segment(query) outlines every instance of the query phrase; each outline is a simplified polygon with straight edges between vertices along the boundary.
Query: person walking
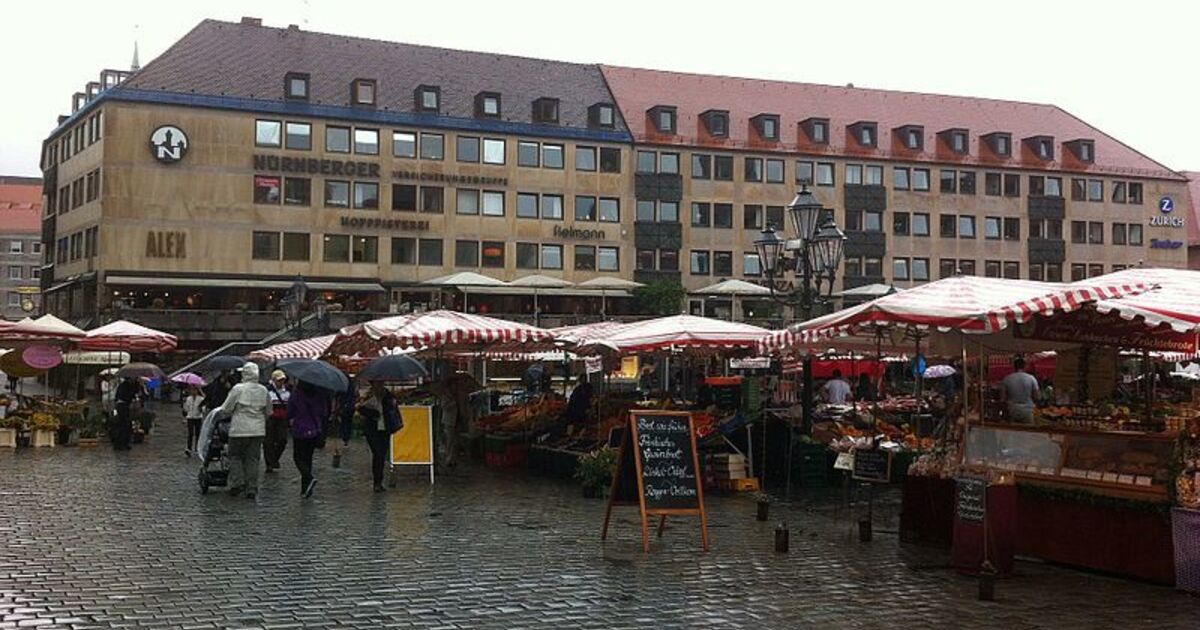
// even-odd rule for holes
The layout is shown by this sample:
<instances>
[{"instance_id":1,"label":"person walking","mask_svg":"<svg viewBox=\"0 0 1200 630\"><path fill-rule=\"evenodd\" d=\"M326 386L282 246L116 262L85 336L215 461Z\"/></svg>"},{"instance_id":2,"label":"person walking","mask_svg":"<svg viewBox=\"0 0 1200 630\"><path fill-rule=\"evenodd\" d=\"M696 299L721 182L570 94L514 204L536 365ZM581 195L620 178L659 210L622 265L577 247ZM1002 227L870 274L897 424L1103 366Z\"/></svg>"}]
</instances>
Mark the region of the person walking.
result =
<instances>
[{"instance_id":1,"label":"person walking","mask_svg":"<svg viewBox=\"0 0 1200 630\"><path fill-rule=\"evenodd\" d=\"M259 460L271 405L267 389L259 383L259 369L256 364L248 362L242 367L242 381L230 389L220 409L222 413L231 415L228 450L230 496L238 496L244 492L247 498L254 499L257 495L259 476Z\"/></svg>"},{"instance_id":2,"label":"person walking","mask_svg":"<svg viewBox=\"0 0 1200 630\"><path fill-rule=\"evenodd\" d=\"M231 387L230 381L231 377L228 371L221 371L204 390L204 394L206 410L218 408L222 406Z\"/></svg>"},{"instance_id":3,"label":"person walking","mask_svg":"<svg viewBox=\"0 0 1200 630\"><path fill-rule=\"evenodd\" d=\"M273 472L279 469L281 456L287 447L289 430L288 407L290 392L287 386L287 375L281 370L275 370L272 374L271 383L267 385L268 392L271 402L271 411L267 421L266 432L263 448L266 472Z\"/></svg>"},{"instance_id":4,"label":"person walking","mask_svg":"<svg viewBox=\"0 0 1200 630\"><path fill-rule=\"evenodd\" d=\"M131 450L132 428L131 412L133 404L142 390L136 379L126 377L117 385L114 398L115 414L111 436L112 443L115 450Z\"/></svg>"},{"instance_id":5,"label":"person walking","mask_svg":"<svg viewBox=\"0 0 1200 630\"><path fill-rule=\"evenodd\" d=\"M187 440L185 454L189 456L196 451L197 443L204 415L204 397L198 387L193 386L189 388L189 393L182 403L182 409L187 428Z\"/></svg>"},{"instance_id":6,"label":"person walking","mask_svg":"<svg viewBox=\"0 0 1200 630\"><path fill-rule=\"evenodd\" d=\"M311 497L317 481L313 474L313 457L315 449L324 448L326 431L331 409L329 398L321 390L310 384L302 381L297 386L290 396L287 406L287 415L293 442L293 460L301 476L301 495L306 498Z\"/></svg>"},{"instance_id":7,"label":"person walking","mask_svg":"<svg viewBox=\"0 0 1200 630\"><path fill-rule=\"evenodd\" d=\"M383 483L383 471L389 449L390 436L403 426L393 394L383 386L383 382L373 381L365 399L360 402L356 409L363 422L363 431L372 455L372 475L374 492L381 492L385 490Z\"/></svg>"}]
</instances>

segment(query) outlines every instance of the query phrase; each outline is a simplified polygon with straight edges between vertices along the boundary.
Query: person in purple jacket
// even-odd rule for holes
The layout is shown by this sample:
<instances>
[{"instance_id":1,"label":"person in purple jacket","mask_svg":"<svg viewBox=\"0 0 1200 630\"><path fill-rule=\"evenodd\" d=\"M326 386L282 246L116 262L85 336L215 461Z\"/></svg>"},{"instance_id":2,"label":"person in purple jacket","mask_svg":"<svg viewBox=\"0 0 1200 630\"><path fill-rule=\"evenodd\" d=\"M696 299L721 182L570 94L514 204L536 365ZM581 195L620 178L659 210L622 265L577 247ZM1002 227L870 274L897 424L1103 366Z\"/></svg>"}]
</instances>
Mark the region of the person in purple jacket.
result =
<instances>
[{"instance_id":1,"label":"person in purple jacket","mask_svg":"<svg viewBox=\"0 0 1200 630\"><path fill-rule=\"evenodd\" d=\"M325 430L330 415L330 401L323 391L306 382L301 381L290 397L287 404L287 413L293 441L293 460L301 476L301 495L306 498L311 497L316 483L313 473L313 456L315 450L324 446Z\"/></svg>"}]
</instances>

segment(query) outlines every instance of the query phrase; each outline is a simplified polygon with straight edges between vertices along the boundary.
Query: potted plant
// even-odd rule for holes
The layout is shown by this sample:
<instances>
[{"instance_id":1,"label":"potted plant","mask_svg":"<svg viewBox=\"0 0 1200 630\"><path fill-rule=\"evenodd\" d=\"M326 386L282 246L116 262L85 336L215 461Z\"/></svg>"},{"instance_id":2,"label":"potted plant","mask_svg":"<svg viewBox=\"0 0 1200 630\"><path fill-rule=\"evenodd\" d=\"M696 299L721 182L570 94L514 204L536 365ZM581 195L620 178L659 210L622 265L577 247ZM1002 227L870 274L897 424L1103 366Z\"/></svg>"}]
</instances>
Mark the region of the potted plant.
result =
<instances>
[{"instance_id":1,"label":"potted plant","mask_svg":"<svg viewBox=\"0 0 1200 630\"><path fill-rule=\"evenodd\" d=\"M769 516L770 496L765 492L759 492L754 493L757 509L756 516L756 520L761 521L767 521Z\"/></svg>"},{"instance_id":2,"label":"potted plant","mask_svg":"<svg viewBox=\"0 0 1200 630\"><path fill-rule=\"evenodd\" d=\"M56 433L59 428L59 421L57 417L51 413L41 412L35 412L30 419L30 425L32 446L37 447L51 447L55 446L55 442Z\"/></svg>"},{"instance_id":3,"label":"potted plant","mask_svg":"<svg viewBox=\"0 0 1200 630\"><path fill-rule=\"evenodd\" d=\"M0 420L0 447L16 448L17 444L17 437L23 425L23 418L16 415L8 415Z\"/></svg>"},{"instance_id":4,"label":"potted plant","mask_svg":"<svg viewBox=\"0 0 1200 630\"><path fill-rule=\"evenodd\" d=\"M611 481L617 465L617 450L606 446L580 456L575 473L575 477L580 480L584 498L597 498L602 497Z\"/></svg>"},{"instance_id":5,"label":"potted plant","mask_svg":"<svg viewBox=\"0 0 1200 630\"><path fill-rule=\"evenodd\" d=\"M94 446L98 444L100 440L100 436L106 431L107 418L102 410L95 410L88 413L79 427L77 442L79 446Z\"/></svg>"}]
</instances>

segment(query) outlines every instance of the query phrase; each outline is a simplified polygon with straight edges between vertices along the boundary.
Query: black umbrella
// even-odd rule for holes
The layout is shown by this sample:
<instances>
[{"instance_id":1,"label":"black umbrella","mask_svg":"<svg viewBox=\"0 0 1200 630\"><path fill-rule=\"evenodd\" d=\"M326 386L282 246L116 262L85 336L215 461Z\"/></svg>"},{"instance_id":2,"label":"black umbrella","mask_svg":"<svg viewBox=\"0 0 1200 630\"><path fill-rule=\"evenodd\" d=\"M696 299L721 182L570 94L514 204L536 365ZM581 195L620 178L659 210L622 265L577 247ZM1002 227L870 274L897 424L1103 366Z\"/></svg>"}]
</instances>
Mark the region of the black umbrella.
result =
<instances>
[{"instance_id":1,"label":"black umbrella","mask_svg":"<svg viewBox=\"0 0 1200 630\"><path fill-rule=\"evenodd\" d=\"M325 361L310 359L296 358L298 359L284 359L277 362L276 367L292 378L332 392L345 392L349 387L349 379L342 371Z\"/></svg>"},{"instance_id":2,"label":"black umbrella","mask_svg":"<svg viewBox=\"0 0 1200 630\"><path fill-rule=\"evenodd\" d=\"M428 373L421 363L406 355L386 355L373 360L359 373L358 378L364 381L408 381L428 377Z\"/></svg>"},{"instance_id":3,"label":"black umbrella","mask_svg":"<svg viewBox=\"0 0 1200 630\"><path fill-rule=\"evenodd\" d=\"M158 379L164 380L168 377L161 368L154 364L142 362L134 362L126 365L117 370L115 375L119 378L135 378Z\"/></svg>"},{"instance_id":4,"label":"black umbrella","mask_svg":"<svg viewBox=\"0 0 1200 630\"><path fill-rule=\"evenodd\" d=\"M235 370L242 367L247 362L240 357L229 355L221 355L208 360L207 363L207 369L216 371Z\"/></svg>"}]
</instances>

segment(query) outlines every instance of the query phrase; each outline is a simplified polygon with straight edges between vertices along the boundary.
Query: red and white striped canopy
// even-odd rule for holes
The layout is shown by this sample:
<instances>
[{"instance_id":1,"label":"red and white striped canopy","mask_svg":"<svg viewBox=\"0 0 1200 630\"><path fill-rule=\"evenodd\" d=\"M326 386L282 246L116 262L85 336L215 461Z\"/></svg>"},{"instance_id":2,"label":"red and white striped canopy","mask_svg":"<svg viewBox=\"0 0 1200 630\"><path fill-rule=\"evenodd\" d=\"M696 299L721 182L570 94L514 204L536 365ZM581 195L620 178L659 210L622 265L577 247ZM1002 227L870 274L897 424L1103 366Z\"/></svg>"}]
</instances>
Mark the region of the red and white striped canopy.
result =
<instances>
[{"instance_id":1,"label":"red and white striped canopy","mask_svg":"<svg viewBox=\"0 0 1200 630\"><path fill-rule=\"evenodd\" d=\"M273 345L250 353L247 357L277 361L283 359L305 358L310 359L315 359L325 354L336 335L331 334Z\"/></svg>"},{"instance_id":2,"label":"red and white striped canopy","mask_svg":"<svg viewBox=\"0 0 1200 630\"><path fill-rule=\"evenodd\" d=\"M85 337L86 332L50 314L47 314L35 320L27 318L15 323L5 323L0 329L0 347L15 347L35 343L73 342Z\"/></svg>"},{"instance_id":3,"label":"red and white striped canopy","mask_svg":"<svg viewBox=\"0 0 1200 630\"><path fill-rule=\"evenodd\" d=\"M689 315L676 315L624 324L603 332L587 333L589 338L579 342L581 348L597 349L607 347L623 354L661 350L753 350L770 331L747 324Z\"/></svg>"},{"instance_id":4,"label":"red and white striped canopy","mask_svg":"<svg viewBox=\"0 0 1200 630\"><path fill-rule=\"evenodd\" d=\"M1136 317L1141 317L1151 326L1166 324L1178 332L1200 332L1200 271L1154 268L1132 268L1091 279L1085 282L1103 281L1114 284L1142 284L1151 288L1147 291L1114 299L1104 299L1096 302L1095 308L1103 313L1116 312L1124 319L1131 320Z\"/></svg>"},{"instance_id":5,"label":"red and white striped canopy","mask_svg":"<svg viewBox=\"0 0 1200 630\"><path fill-rule=\"evenodd\" d=\"M799 344L809 344L819 339L851 334L864 325L897 325L959 330L974 333L988 333L1002 330L1011 322L1023 322L1035 315L1074 310L1085 303L1101 299L1117 298L1146 290L1149 286L1140 282L1107 282L1103 276L1079 283L1063 284L969 276L955 276L926 284L807 321L771 334L764 340L762 352L777 352Z\"/></svg>"},{"instance_id":6,"label":"red and white striped canopy","mask_svg":"<svg viewBox=\"0 0 1200 630\"><path fill-rule=\"evenodd\" d=\"M552 349L555 343L555 336L548 330L505 320L444 310L385 318L341 328L326 354L342 356L374 356L387 349L413 347L423 351L438 350L448 352L478 352L502 346L508 349L520 348L525 350Z\"/></svg>"},{"instance_id":7,"label":"red and white striped canopy","mask_svg":"<svg viewBox=\"0 0 1200 630\"><path fill-rule=\"evenodd\" d=\"M81 349L103 351L150 352L164 353L174 351L177 346L177 338L173 335L124 320L118 320L87 332L85 337L78 344Z\"/></svg>"}]
</instances>

